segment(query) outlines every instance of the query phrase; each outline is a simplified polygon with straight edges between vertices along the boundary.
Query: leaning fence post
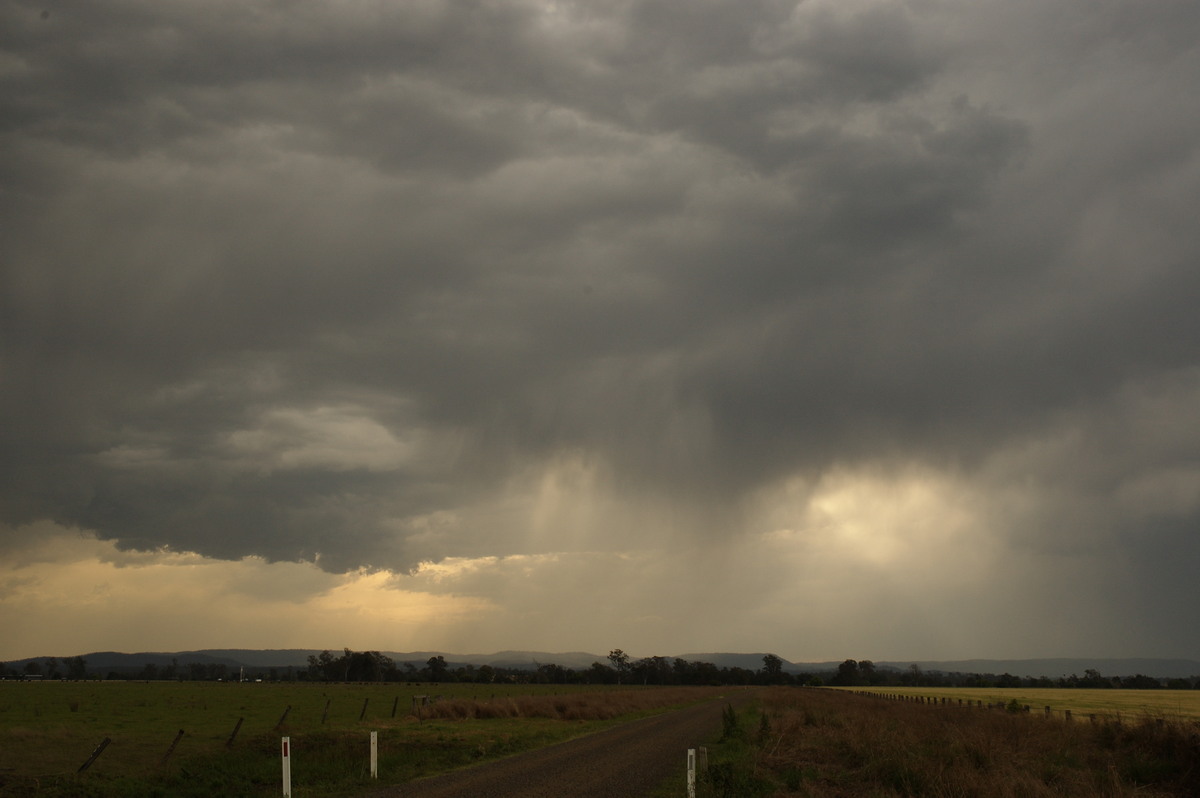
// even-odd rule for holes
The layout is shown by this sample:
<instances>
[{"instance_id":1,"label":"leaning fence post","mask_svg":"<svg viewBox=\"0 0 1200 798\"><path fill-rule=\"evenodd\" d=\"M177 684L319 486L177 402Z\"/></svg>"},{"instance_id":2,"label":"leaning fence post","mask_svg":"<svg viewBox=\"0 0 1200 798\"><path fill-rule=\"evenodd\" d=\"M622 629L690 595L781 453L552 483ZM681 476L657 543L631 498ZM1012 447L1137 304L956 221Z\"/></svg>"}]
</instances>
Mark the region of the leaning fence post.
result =
<instances>
[{"instance_id":1,"label":"leaning fence post","mask_svg":"<svg viewBox=\"0 0 1200 798\"><path fill-rule=\"evenodd\" d=\"M160 766L165 765L169 758L172 754L181 738L186 733L181 728L178 732L175 738L164 755L160 763Z\"/></svg>"},{"instance_id":2,"label":"leaning fence post","mask_svg":"<svg viewBox=\"0 0 1200 798\"><path fill-rule=\"evenodd\" d=\"M105 737L93 752L86 762L78 769L77 773L81 773L88 769L106 748L110 743L112 739Z\"/></svg>"},{"instance_id":3,"label":"leaning fence post","mask_svg":"<svg viewBox=\"0 0 1200 798\"><path fill-rule=\"evenodd\" d=\"M244 718L240 717L235 726L235 727L226 744L226 747L232 747L235 739L242 725Z\"/></svg>"},{"instance_id":4,"label":"leaning fence post","mask_svg":"<svg viewBox=\"0 0 1200 798\"><path fill-rule=\"evenodd\" d=\"M359 721L361 722L364 719L368 704L370 698L365 698L362 709L360 713Z\"/></svg>"}]
</instances>

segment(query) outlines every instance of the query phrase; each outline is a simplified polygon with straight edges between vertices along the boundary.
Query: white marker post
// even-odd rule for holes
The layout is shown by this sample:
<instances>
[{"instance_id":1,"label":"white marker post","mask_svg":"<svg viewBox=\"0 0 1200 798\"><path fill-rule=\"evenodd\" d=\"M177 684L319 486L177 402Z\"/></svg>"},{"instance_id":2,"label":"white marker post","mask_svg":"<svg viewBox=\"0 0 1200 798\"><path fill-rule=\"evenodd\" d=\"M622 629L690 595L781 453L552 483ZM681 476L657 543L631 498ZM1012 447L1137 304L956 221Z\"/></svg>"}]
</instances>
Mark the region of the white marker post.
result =
<instances>
[{"instance_id":1,"label":"white marker post","mask_svg":"<svg viewBox=\"0 0 1200 798\"><path fill-rule=\"evenodd\" d=\"M687 792L688 798L695 798L696 794L696 749L689 748L687 752Z\"/></svg>"},{"instance_id":2,"label":"white marker post","mask_svg":"<svg viewBox=\"0 0 1200 798\"><path fill-rule=\"evenodd\" d=\"M377 770L378 760L377 732L373 731L370 734L370 772L372 778L378 778L378 774Z\"/></svg>"},{"instance_id":3,"label":"white marker post","mask_svg":"<svg viewBox=\"0 0 1200 798\"><path fill-rule=\"evenodd\" d=\"M289 798L292 796L291 779L290 737L281 737L282 767L282 780L283 796Z\"/></svg>"}]
</instances>

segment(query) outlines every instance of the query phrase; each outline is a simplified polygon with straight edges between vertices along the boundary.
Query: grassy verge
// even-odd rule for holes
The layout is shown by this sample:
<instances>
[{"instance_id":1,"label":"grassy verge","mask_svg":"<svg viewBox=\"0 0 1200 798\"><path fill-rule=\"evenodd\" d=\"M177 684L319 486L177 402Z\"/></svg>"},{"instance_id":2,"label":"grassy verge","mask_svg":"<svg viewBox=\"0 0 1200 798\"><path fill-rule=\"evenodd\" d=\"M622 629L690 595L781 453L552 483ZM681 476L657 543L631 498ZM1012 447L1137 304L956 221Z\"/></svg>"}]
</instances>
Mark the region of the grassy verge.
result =
<instances>
[{"instance_id":1,"label":"grassy verge","mask_svg":"<svg viewBox=\"0 0 1200 798\"><path fill-rule=\"evenodd\" d=\"M758 752L768 740L770 720L757 701L737 711L729 704L723 711L721 729L715 729L698 751L697 776L697 798L714 798L719 795L740 798L763 798L775 794L776 780L760 770ZM679 798L686 795L686 760L684 752L680 752L680 764L676 772L645 798Z\"/></svg>"}]
</instances>

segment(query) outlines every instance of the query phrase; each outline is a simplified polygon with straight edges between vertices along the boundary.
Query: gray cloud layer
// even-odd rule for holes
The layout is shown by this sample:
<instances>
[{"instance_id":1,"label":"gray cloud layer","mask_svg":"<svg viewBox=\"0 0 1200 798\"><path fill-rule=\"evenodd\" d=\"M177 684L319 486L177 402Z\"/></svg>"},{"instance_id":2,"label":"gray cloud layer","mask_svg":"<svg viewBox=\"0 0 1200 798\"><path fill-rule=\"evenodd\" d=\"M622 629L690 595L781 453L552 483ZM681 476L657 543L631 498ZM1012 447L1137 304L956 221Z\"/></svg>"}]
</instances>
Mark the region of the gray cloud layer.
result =
<instances>
[{"instance_id":1,"label":"gray cloud layer","mask_svg":"<svg viewBox=\"0 0 1200 798\"><path fill-rule=\"evenodd\" d=\"M924 466L956 475L997 497L991 530L1020 549L1103 557L1126 572L1136 619L1194 604L1200 510L1198 188L1200 13L1193 2L862 2L232 3L104 1L85 3L6 2L1 8L0 312L1 520L13 525L48 517L137 549L169 546L223 558L311 559L332 570L556 548L531 538L511 498L547 464L578 456L601 470L609 503L556 545L603 549L678 533L711 542L744 531L746 501L762 488L798 474L813 484L833 468Z\"/></svg>"}]
</instances>

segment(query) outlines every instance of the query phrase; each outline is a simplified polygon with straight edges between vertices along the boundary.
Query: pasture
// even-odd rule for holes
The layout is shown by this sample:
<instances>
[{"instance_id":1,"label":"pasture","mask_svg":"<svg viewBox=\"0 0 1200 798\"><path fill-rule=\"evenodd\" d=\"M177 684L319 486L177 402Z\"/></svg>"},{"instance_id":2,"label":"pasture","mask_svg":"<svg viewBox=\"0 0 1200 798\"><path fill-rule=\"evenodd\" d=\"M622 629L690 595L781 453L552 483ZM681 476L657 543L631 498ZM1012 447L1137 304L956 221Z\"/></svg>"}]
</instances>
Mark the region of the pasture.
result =
<instances>
[{"instance_id":1,"label":"pasture","mask_svg":"<svg viewBox=\"0 0 1200 798\"><path fill-rule=\"evenodd\" d=\"M1061 716L1068 710L1076 717L1092 715L1135 720L1146 717L1176 720L1200 718L1200 690L1061 689L1057 688L998 688L845 687L836 689L879 694L946 699L952 703L972 701L987 704L1007 704L1012 700L1031 707L1031 712L1043 713L1048 705L1052 713Z\"/></svg>"},{"instance_id":2,"label":"pasture","mask_svg":"<svg viewBox=\"0 0 1200 798\"><path fill-rule=\"evenodd\" d=\"M371 784L393 783L566 739L624 719L683 704L714 694L705 688L655 688L547 685L152 682L0 682L0 796L24 796L277 795L280 787L279 737L292 737L294 796L328 796L352 794ZM369 732L379 731L379 782L368 778ZM112 741L85 773L77 772L106 737ZM418 696L441 696L435 704L421 706Z\"/></svg>"},{"instance_id":3,"label":"pasture","mask_svg":"<svg viewBox=\"0 0 1200 798\"><path fill-rule=\"evenodd\" d=\"M1152 714L1067 721L1064 714L1027 713L964 706L926 703L888 699L851 689L769 688L757 694L758 705L727 719L721 739L708 747L709 766L700 782L699 798L780 798L793 795L811 798L845 798L852 796L931 798L1096 798L1193 798L1200 794L1200 725L1194 720L1173 720ZM679 796L677 787L665 786L654 798Z\"/></svg>"}]
</instances>

